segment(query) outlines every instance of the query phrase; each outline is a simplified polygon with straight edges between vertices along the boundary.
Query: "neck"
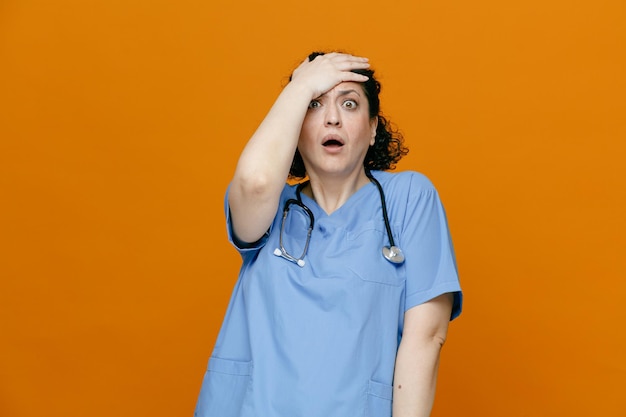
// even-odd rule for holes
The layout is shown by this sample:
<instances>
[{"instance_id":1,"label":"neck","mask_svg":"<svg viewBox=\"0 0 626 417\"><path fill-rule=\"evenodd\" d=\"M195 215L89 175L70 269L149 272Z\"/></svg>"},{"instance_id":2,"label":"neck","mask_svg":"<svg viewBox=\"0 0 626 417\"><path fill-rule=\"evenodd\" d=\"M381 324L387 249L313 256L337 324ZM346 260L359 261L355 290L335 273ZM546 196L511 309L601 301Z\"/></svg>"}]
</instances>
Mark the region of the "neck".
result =
<instances>
[{"instance_id":1,"label":"neck","mask_svg":"<svg viewBox=\"0 0 626 417\"><path fill-rule=\"evenodd\" d=\"M338 209L357 191L363 186L370 182L369 178L365 174L363 169L348 177L335 178L337 177L325 177L325 178L310 176L310 183L304 188L303 193L315 200L318 205L329 215Z\"/></svg>"}]
</instances>

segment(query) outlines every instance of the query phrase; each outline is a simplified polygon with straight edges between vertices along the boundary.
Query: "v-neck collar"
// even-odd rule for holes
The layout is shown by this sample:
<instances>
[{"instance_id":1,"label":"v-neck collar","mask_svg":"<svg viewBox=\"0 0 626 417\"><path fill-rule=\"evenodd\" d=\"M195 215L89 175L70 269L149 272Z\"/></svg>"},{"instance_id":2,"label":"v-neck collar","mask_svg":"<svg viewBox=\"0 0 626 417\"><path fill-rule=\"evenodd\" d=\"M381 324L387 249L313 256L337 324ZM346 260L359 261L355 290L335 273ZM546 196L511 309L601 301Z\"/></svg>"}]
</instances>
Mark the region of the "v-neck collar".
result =
<instances>
[{"instance_id":1,"label":"v-neck collar","mask_svg":"<svg viewBox=\"0 0 626 417\"><path fill-rule=\"evenodd\" d=\"M336 210L329 214L323 209L319 205L315 200L304 193L300 192L301 201L312 210L316 217L317 218L331 218L339 216L342 211L348 210L360 200L369 192L376 191L375 186L371 181L369 181L357 190L339 207ZM300 184L296 187L300 187L304 188L304 185ZM304 184L308 183L310 181L306 181Z\"/></svg>"}]
</instances>

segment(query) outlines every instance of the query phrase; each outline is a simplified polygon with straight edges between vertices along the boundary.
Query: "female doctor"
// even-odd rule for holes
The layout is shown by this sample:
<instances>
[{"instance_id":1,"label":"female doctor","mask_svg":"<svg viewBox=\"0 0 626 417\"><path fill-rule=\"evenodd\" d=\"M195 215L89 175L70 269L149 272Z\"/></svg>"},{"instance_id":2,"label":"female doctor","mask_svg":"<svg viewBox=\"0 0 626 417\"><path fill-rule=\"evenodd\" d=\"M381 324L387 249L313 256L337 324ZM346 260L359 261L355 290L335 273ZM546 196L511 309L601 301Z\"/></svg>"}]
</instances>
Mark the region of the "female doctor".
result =
<instances>
[{"instance_id":1,"label":"female doctor","mask_svg":"<svg viewBox=\"0 0 626 417\"><path fill-rule=\"evenodd\" d=\"M387 173L405 152L400 135L391 131L379 108L379 86L366 58L340 53L313 53L300 64L241 154L225 200L229 238L244 260L203 383L195 413L199 417L429 417L433 403L440 352L446 338L449 322L461 312L461 295L455 260L444 211L434 186L422 175L415 172ZM297 185L286 185L286 178L309 178Z\"/></svg>"}]
</instances>

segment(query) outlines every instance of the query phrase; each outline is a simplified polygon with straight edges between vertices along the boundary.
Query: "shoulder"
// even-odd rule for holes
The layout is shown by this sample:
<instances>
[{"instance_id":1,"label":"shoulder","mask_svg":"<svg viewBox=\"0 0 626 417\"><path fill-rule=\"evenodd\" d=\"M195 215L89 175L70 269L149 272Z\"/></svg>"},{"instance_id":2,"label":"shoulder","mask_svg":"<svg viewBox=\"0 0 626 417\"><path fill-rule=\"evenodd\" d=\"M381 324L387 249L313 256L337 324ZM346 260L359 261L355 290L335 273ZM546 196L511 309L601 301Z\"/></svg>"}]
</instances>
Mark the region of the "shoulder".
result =
<instances>
[{"instance_id":1,"label":"shoulder","mask_svg":"<svg viewBox=\"0 0 626 417\"><path fill-rule=\"evenodd\" d=\"M399 216L409 213L417 214L424 211L441 204L439 195L431 180L424 174L414 171L385 172L379 171L374 174L375 178L380 182L387 202L393 210L399 210Z\"/></svg>"},{"instance_id":2,"label":"shoulder","mask_svg":"<svg viewBox=\"0 0 626 417\"><path fill-rule=\"evenodd\" d=\"M383 187L388 188L392 192L404 191L410 193L431 192L436 191L435 187L431 180L425 175L419 172L407 170L407 171L392 172L386 171L374 171L372 172L375 178L380 182Z\"/></svg>"},{"instance_id":3,"label":"shoulder","mask_svg":"<svg viewBox=\"0 0 626 417\"><path fill-rule=\"evenodd\" d=\"M281 204L282 203L289 199L294 198L295 198L296 194L296 190L299 184L300 183L285 183L285 184L281 193L280 200Z\"/></svg>"}]
</instances>

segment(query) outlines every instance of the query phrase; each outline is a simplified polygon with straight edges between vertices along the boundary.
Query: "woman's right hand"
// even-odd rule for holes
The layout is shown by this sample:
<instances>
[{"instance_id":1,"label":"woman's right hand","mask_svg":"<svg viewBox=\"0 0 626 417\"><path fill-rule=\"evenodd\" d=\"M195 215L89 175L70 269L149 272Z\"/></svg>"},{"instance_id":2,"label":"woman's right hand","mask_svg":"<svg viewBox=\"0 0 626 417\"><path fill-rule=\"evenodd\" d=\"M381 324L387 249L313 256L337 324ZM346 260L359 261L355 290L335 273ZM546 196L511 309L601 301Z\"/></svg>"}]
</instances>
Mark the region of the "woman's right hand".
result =
<instances>
[{"instance_id":1,"label":"woman's right hand","mask_svg":"<svg viewBox=\"0 0 626 417\"><path fill-rule=\"evenodd\" d=\"M343 82L364 82L368 80L367 76L352 72L352 70L369 68L369 62L367 58L359 57L342 53L327 53L329 54L318 55L311 62L307 57L295 70L292 75L291 83L303 85L311 92L311 100L319 97L337 85Z\"/></svg>"}]
</instances>

